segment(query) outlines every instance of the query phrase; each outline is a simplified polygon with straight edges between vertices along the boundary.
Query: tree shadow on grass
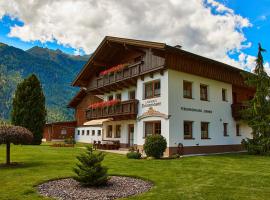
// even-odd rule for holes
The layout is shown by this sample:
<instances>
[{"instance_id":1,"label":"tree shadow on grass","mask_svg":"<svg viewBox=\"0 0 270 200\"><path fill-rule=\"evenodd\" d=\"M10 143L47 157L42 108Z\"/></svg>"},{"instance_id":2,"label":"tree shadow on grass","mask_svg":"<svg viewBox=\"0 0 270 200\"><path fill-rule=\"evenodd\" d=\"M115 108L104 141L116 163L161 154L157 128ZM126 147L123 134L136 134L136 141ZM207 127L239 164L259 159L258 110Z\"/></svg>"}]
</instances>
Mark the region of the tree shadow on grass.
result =
<instances>
[{"instance_id":1,"label":"tree shadow on grass","mask_svg":"<svg viewBox=\"0 0 270 200\"><path fill-rule=\"evenodd\" d=\"M20 162L13 162L8 165L4 163L0 163L0 169L10 169L27 168L36 167L42 165L42 163L36 162L30 162L26 163Z\"/></svg>"}]
</instances>

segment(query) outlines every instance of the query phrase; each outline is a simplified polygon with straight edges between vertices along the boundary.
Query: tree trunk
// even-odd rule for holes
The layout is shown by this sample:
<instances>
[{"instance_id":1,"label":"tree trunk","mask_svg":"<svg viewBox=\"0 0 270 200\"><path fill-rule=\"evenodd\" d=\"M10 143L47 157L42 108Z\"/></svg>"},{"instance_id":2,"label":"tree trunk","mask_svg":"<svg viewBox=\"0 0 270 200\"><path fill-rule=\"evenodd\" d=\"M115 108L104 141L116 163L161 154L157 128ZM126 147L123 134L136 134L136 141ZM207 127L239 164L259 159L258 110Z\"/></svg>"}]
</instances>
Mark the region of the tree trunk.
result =
<instances>
[{"instance_id":1,"label":"tree trunk","mask_svg":"<svg viewBox=\"0 0 270 200\"><path fill-rule=\"evenodd\" d=\"M6 145L6 164L9 165L10 165L10 145L9 141Z\"/></svg>"}]
</instances>

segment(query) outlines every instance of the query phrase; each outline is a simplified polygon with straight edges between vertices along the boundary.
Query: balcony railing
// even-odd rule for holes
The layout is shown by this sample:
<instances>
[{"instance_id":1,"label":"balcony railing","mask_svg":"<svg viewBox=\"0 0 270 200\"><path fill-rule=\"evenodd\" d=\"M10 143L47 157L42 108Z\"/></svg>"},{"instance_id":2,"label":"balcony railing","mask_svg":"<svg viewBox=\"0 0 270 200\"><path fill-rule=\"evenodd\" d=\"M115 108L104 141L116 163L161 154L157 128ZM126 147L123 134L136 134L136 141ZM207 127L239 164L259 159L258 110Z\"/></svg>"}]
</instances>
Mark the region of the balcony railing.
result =
<instances>
[{"instance_id":1,"label":"balcony railing","mask_svg":"<svg viewBox=\"0 0 270 200\"><path fill-rule=\"evenodd\" d=\"M160 69L164 68L164 65L160 66L150 67L145 65L143 61L139 61L139 62L134 63L118 71L112 72L106 75L100 75L94 79L91 83L88 88L91 92L97 89L107 89L109 88L105 86L111 86L116 85L119 87L124 86L122 87L126 87L128 84L132 84L132 82L129 82L130 79L135 78L146 73L147 73ZM128 81L124 84L118 84L118 83L126 81Z\"/></svg>"},{"instance_id":2,"label":"balcony railing","mask_svg":"<svg viewBox=\"0 0 270 200\"><path fill-rule=\"evenodd\" d=\"M245 104L241 103L235 103L231 105L232 113L232 115L235 120L239 120L243 118L242 117L241 111L242 111L248 108L249 107Z\"/></svg>"},{"instance_id":3,"label":"balcony railing","mask_svg":"<svg viewBox=\"0 0 270 200\"><path fill-rule=\"evenodd\" d=\"M138 110L138 100L134 99L134 100L121 101L121 102L115 105L102 107L98 108L91 108L86 111L86 116L88 120L99 119L109 118L113 118L114 120L121 119L136 119L137 114Z\"/></svg>"}]
</instances>

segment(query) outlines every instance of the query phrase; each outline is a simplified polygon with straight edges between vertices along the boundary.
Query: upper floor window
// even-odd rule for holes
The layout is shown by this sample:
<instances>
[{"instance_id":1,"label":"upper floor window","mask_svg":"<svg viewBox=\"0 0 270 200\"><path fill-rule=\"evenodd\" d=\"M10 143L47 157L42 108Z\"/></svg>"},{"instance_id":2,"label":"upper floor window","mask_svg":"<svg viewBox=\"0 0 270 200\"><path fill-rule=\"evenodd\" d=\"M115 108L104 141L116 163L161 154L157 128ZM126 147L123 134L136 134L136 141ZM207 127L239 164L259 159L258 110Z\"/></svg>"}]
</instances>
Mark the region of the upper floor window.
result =
<instances>
[{"instance_id":1,"label":"upper floor window","mask_svg":"<svg viewBox=\"0 0 270 200\"><path fill-rule=\"evenodd\" d=\"M201 122L201 139L209 139L209 122Z\"/></svg>"},{"instance_id":2,"label":"upper floor window","mask_svg":"<svg viewBox=\"0 0 270 200\"><path fill-rule=\"evenodd\" d=\"M184 98L188 98L192 99L192 82L184 81L183 82L183 96Z\"/></svg>"},{"instance_id":3,"label":"upper floor window","mask_svg":"<svg viewBox=\"0 0 270 200\"><path fill-rule=\"evenodd\" d=\"M121 125L116 125L115 139L116 138L121 138Z\"/></svg>"},{"instance_id":4,"label":"upper floor window","mask_svg":"<svg viewBox=\"0 0 270 200\"><path fill-rule=\"evenodd\" d=\"M204 101L208 101L208 86L206 85L201 84L200 87L200 99Z\"/></svg>"},{"instance_id":5,"label":"upper floor window","mask_svg":"<svg viewBox=\"0 0 270 200\"><path fill-rule=\"evenodd\" d=\"M133 91L129 91L129 99L132 100L136 98L135 95L136 97L134 89Z\"/></svg>"},{"instance_id":6,"label":"upper floor window","mask_svg":"<svg viewBox=\"0 0 270 200\"><path fill-rule=\"evenodd\" d=\"M117 93L119 94L116 94L116 98L117 100L121 100L121 93Z\"/></svg>"},{"instance_id":7,"label":"upper floor window","mask_svg":"<svg viewBox=\"0 0 270 200\"><path fill-rule=\"evenodd\" d=\"M145 92L144 97L145 99L157 97L161 96L160 95L160 80L155 80L157 81L152 81L144 84L144 94Z\"/></svg>"},{"instance_id":8,"label":"upper floor window","mask_svg":"<svg viewBox=\"0 0 270 200\"><path fill-rule=\"evenodd\" d=\"M161 134L161 121L147 121L146 123L145 121L144 128L145 126L145 131L144 136L147 137L148 135Z\"/></svg>"},{"instance_id":9,"label":"upper floor window","mask_svg":"<svg viewBox=\"0 0 270 200\"><path fill-rule=\"evenodd\" d=\"M223 88L222 89L222 101L227 101L227 90Z\"/></svg>"},{"instance_id":10,"label":"upper floor window","mask_svg":"<svg viewBox=\"0 0 270 200\"><path fill-rule=\"evenodd\" d=\"M109 100L113 100L113 95L109 95L111 96L108 96L108 100L111 101Z\"/></svg>"},{"instance_id":11,"label":"upper floor window","mask_svg":"<svg viewBox=\"0 0 270 200\"><path fill-rule=\"evenodd\" d=\"M223 132L224 136L229 136L228 133L228 123L223 123Z\"/></svg>"},{"instance_id":12,"label":"upper floor window","mask_svg":"<svg viewBox=\"0 0 270 200\"><path fill-rule=\"evenodd\" d=\"M193 122L191 121L184 121L184 139L192 139L193 137Z\"/></svg>"},{"instance_id":13,"label":"upper floor window","mask_svg":"<svg viewBox=\"0 0 270 200\"><path fill-rule=\"evenodd\" d=\"M112 129L113 129L112 125L108 125L107 128L107 132L106 137L108 138L112 138Z\"/></svg>"}]
</instances>

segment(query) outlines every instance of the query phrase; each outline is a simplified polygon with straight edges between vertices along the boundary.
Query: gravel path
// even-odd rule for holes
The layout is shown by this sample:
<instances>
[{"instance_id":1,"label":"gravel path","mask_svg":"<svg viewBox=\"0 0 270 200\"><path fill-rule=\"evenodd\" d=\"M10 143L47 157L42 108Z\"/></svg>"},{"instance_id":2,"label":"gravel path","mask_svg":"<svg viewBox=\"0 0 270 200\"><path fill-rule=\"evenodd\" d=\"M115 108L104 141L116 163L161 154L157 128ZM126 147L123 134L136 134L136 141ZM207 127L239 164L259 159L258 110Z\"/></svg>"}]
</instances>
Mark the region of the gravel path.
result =
<instances>
[{"instance_id":1,"label":"gravel path","mask_svg":"<svg viewBox=\"0 0 270 200\"><path fill-rule=\"evenodd\" d=\"M61 200L110 200L130 196L142 193L150 190L153 185L149 182L129 177L112 176L108 182L106 186L98 187L92 187L88 188L84 187L81 187L79 183L73 179L69 178L67 179L63 179L47 182L42 184L37 187L40 194L44 196L55 198Z\"/></svg>"}]
</instances>

